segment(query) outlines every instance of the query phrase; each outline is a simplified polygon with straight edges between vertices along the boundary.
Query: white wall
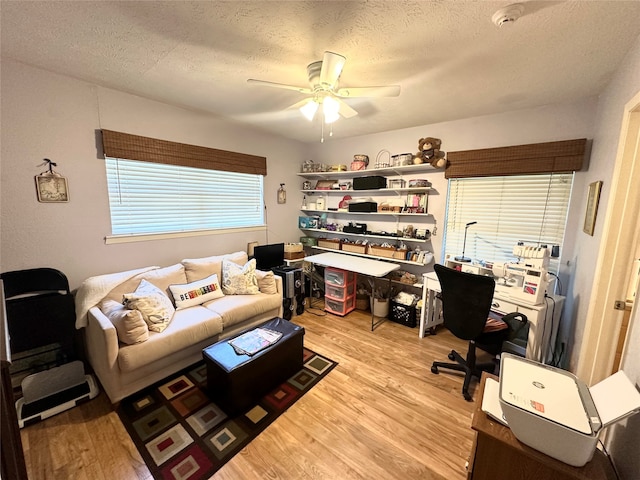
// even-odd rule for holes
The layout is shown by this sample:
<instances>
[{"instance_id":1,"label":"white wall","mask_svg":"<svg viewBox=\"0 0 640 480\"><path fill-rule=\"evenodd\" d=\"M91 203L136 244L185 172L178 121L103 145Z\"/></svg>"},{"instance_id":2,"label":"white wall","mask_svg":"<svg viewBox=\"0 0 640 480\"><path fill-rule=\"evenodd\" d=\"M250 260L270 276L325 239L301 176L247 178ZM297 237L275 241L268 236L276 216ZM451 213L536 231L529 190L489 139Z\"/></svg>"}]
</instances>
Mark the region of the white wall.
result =
<instances>
[{"instance_id":1,"label":"white wall","mask_svg":"<svg viewBox=\"0 0 640 480\"><path fill-rule=\"evenodd\" d=\"M1 70L1 219L0 271L6 271L47 266L59 269L66 274L73 290L88 276L148 265L168 265L188 257L198 257L246 249L247 241L272 242L297 240L300 235L296 222L298 203L290 201L284 205L276 204L276 191L282 181L291 189L297 180L294 173L303 159L304 145L214 118L201 112L187 110L104 88L9 61L2 61ZM104 163L97 155L95 131L101 128L158 138L267 157L268 174L265 179L268 231L218 235L111 245L105 245L104 237L111 233ZM45 157L57 163L56 169L69 180L70 203L46 204L37 202L34 179L46 167L36 167Z\"/></svg>"},{"instance_id":2,"label":"white wall","mask_svg":"<svg viewBox=\"0 0 640 480\"><path fill-rule=\"evenodd\" d=\"M606 167L616 156L626 104L640 92L640 35L612 80L599 99L592 157L595 161L594 169L589 172L590 176L585 179L585 185L595 180L603 180L603 193L599 209L603 219L608 208L612 174L612 170ZM640 459L638 447L640 443L640 413L626 420L613 426L607 434L607 447L613 458L619 473L621 480L636 480L640 471ZM577 265L576 272L575 290L586 294L581 307L576 313L576 324L582 327L587 313L588 295L594 283L593 274L596 262L590 261L599 252L603 222L596 222L596 230L593 237L582 235L577 245L581 260ZM621 363L621 368L633 383L640 389L640 308L635 304L630 324L626 347ZM584 333L583 329L576 329L575 341L580 342ZM628 221L637 223L639 219L635 218Z\"/></svg>"}]
</instances>

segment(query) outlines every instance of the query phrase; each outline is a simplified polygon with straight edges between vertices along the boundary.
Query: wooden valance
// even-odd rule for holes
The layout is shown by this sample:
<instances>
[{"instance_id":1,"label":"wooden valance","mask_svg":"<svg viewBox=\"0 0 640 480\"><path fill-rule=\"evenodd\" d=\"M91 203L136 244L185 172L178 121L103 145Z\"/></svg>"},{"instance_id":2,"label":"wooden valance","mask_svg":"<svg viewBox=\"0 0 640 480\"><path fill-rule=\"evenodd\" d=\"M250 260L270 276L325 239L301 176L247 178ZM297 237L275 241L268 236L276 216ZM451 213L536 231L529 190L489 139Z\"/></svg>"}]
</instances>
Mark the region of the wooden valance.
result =
<instances>
[{"instance_id":1,"label":"wooden valance","mask_svg":"<svg viewBox=\"0 0 640 480\"><path fill-rule=\"evenodd\" d=\"M454 178L517 175L535 174L557 172L568 172L581 170L584 165L587 139L575 139L571 140L523 145L464 151L447 153L448 165L445 171L445 178Z\"/></svg>"},{"instance_id":2,"label":"wooden valance","mask_svg":"<svg viewBox=\"0 0 640 480\"><path fill-rule=\"evenodd\" d=\"M267 175L266 157L257 156L157 139L102 129L102 136L103 149L105 157L134 160L232 172L263 175Z\"/></svg>"}]
</instances>

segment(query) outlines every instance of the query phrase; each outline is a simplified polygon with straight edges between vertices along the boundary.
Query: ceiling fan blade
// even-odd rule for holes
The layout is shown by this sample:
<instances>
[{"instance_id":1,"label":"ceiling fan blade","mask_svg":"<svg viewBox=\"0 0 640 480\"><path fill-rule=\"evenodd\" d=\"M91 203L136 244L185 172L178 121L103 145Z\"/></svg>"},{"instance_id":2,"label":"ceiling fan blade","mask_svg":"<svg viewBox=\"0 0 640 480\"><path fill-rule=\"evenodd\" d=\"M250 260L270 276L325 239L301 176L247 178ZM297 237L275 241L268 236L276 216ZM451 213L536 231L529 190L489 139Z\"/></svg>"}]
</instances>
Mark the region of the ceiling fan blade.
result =
<instances>
[{"instance_id":1,"label":"ceiling fan blade","mask_svg":"<svg viewBox=\"0 0 640 480\"><path fill-rule=\"evenodd\" d=\"M400 85L391 85L387 86L351 87L340 88L334 93L339 97L347 98L362 97L396 97L400 95Z\"/></svg>"},{"instance_id":2,"label":"ceiling fan blade","mask_svg":"<svg viewBox=\"0 0 640 480\"><path fill-rule=\"evenodd\" d=\"M335 53L327 51L325 51L322 62L322 66L320 74L320 82L322 85L326 85L332 88L336 85L346 61L345 57Z\"/></svg>"},{"instance_id":3,"label":"ceiling fan blade","mask_svg":"<svg viewBox=\"0 0 640 480\"><path fill-rule=\"evenodd\" d=\"M358 115L358 112L351 107L343 101L339 99L336 98L340 107L339 110L339 114L343 117L348 119Z\"/></svg>"},{"instance_id":4,"label":"ceiling fan blade","mask_svg":"<svg viewBox=\"0 0 640 480\"><path fill-rule=\"evenodd\" d=\"M246 83L264 86L272 87L297 91L304 94L312 94L313 92L312 90L306 87L302 87L290 85L271 82L261 80L253 79L248 79Z\"/></svg>"}]
</instances>

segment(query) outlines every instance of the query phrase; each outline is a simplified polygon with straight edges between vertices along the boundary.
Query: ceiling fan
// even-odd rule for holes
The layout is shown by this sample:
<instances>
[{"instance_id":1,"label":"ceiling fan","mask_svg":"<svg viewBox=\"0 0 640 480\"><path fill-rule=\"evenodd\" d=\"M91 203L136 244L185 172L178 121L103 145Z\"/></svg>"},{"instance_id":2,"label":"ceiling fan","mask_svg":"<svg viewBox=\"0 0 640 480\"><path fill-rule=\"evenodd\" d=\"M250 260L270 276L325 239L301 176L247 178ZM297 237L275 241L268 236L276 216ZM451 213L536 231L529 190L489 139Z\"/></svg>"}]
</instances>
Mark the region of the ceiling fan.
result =
<instances>
[{"instance_id":1,"label":"ceiling fan","mask_svg":"<svg viewBox=\"0 0 640 480\"><path fill-rule=\"evenodd\" d=\"M344 56L325 50L322 60L311 63L307 67L309 87L302 87L253 79L248 79L247 83L285 89L294 90L311 97L303 100L288 108L299 108L302 113L308 120L312 121L321 106L324 119L324 123L334 123L339 117L350 118L355 116L359 113L340 98L371 97L395 97L400 95L400 85L380 86L352 87L338 88L339 80L346 60Z\"/></svg>"}]
</instances>

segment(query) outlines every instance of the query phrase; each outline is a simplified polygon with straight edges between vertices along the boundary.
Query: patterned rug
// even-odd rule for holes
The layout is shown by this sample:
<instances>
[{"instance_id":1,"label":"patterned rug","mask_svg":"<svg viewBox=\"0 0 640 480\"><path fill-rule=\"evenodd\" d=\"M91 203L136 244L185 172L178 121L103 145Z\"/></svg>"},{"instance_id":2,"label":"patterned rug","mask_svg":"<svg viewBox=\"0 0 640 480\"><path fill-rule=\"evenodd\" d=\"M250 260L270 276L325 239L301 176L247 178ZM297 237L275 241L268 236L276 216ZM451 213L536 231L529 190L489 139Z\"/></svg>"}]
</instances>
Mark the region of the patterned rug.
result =
<instances>
[{"instance_id":1,"label":"patterned rug","mask_svg":"<svg viewBox=\"0 0 640 480\"><path fill-rule=\"evenodd\" d=\"M121 401L117 413L155 479L195 480L208 478L220 468L332 370L338 364L305 348L303 369L263 397L255 406L244 413L230 418L206 396L206 367L203 361L189 367L148 388Z\"/></svg>"}]
</instances>

